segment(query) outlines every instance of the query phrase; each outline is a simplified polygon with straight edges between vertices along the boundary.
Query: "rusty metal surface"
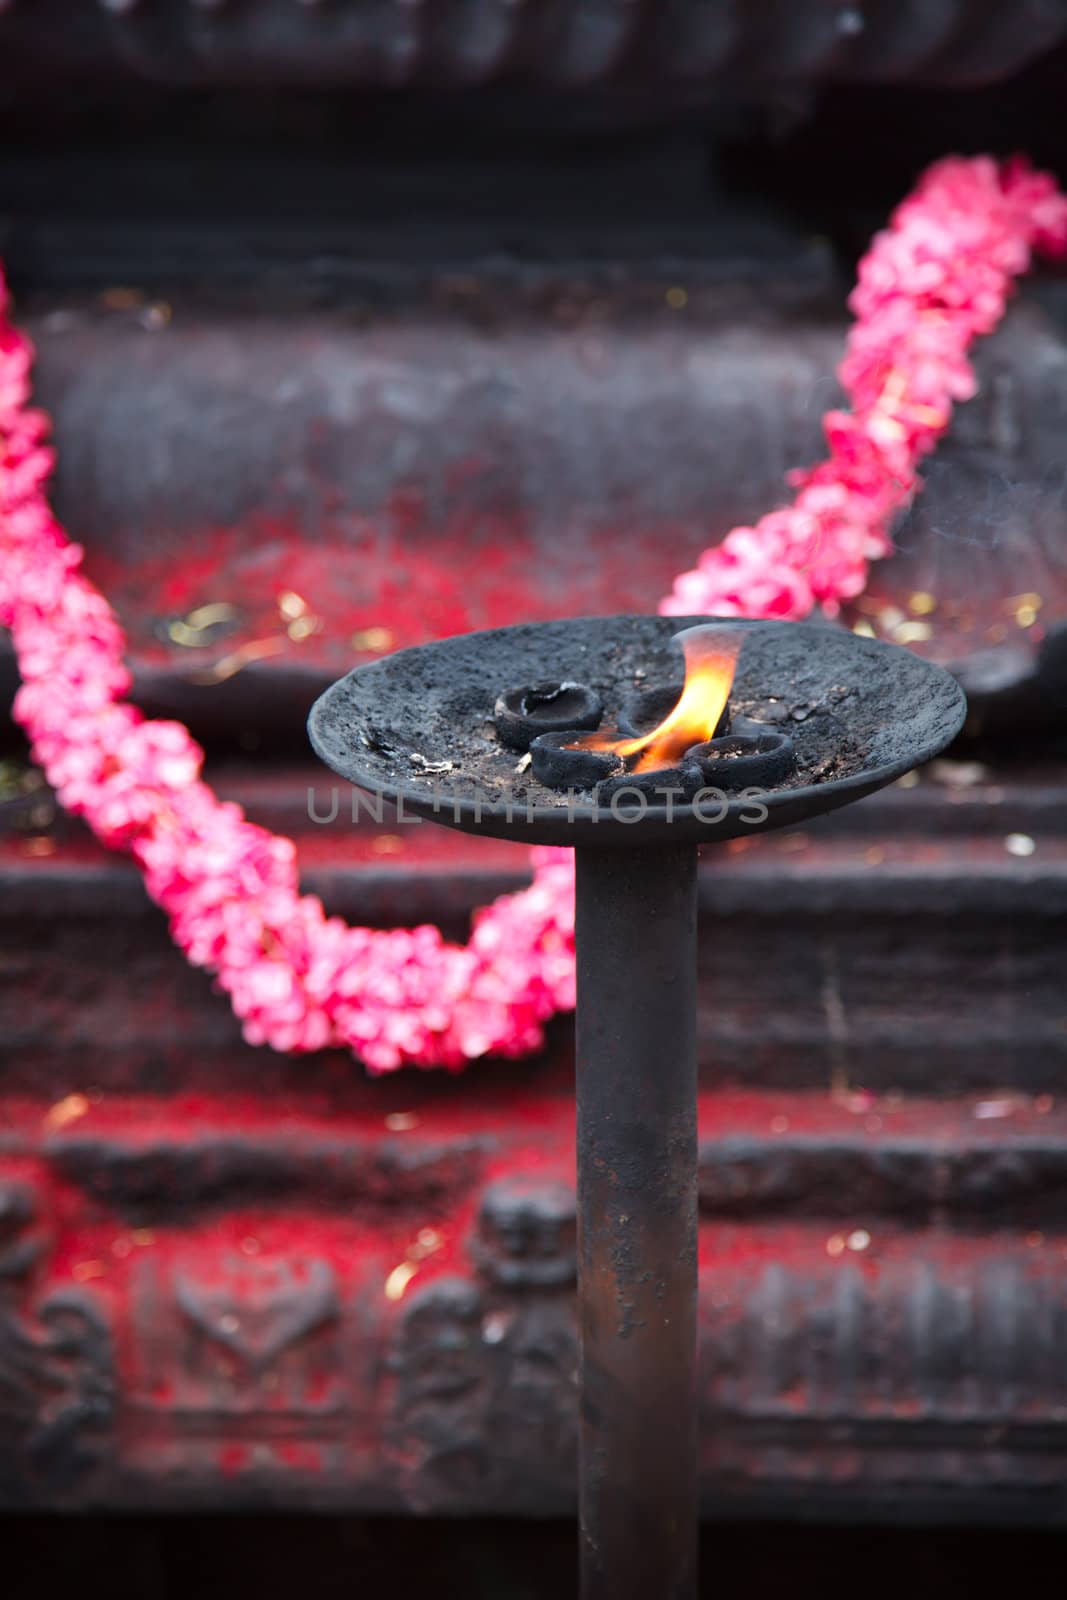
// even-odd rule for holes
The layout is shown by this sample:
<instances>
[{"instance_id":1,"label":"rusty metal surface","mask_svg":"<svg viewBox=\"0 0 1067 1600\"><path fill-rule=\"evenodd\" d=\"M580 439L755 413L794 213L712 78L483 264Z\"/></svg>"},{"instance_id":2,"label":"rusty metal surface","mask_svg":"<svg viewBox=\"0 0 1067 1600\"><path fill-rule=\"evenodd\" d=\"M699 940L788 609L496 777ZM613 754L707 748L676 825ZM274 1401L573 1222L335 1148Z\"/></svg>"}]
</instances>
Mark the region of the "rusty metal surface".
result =
<instances>
[{"instance_id":1,"label":"rusty metal surface","mask_svg":"<svg viewBox=\"0 0 1067 1600\"><path fill-rule=\"evenodd\" d=\"M697 919L697 852L693 845L646 842L610 859L596 848L576 852L575 931L577 957L576 1088L578 1379L578 1504L582 1595L590 1600L642 1600L653 1592L669 1600L694 1600L697 1588L698 1462L697 1350L698 1264L696 965Z\"/></svg>"},{"instance_id":2,"label":"rusty metal surface","mask_svg":"<svg viewBox=\"0 0 1067 1600\"><path fill-rule=\"evenodd\" d=\"M601 0L544 1L474 0L442 6L387 0L334 0L329 4L296 4L289 0L102 0L82 7L73 26L62 0L9 0L0 13L0 45L37 78L100 76L185 85L256 83L391 88L422 86L470 88L502 83L539 83L559 89L671 86L678 93L725 82L750 88L833 79L967 84L1004 78L1063 38L1066 18L1055 0L927 0L903 7L895 0L860 0L854 5L775 0L744 4L729 0Z\"/></svg>"}]
</instances>

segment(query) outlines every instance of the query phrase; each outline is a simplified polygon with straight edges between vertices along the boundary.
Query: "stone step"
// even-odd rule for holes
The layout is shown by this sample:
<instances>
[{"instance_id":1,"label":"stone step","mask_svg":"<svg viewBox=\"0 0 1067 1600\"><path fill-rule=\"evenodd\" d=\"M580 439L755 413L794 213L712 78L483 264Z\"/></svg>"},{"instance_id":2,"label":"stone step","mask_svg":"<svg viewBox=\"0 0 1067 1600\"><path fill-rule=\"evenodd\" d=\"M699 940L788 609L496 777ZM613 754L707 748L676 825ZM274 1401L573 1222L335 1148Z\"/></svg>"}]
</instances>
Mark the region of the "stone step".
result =
<instances>
[{"instance_id":1,"label":"stone step","mask_svg":"<svg viewBox=\"0 0 1067 1600\"><path fill-rule=\"evenodd\" d=\"M993 1090L1056 1092L1067 1052L1067 1009L1063 1004L1061 946L1067 903L1067 839L1063 832L1062 778L1050 767L1037 782L989 778L968 789L931 777L855 807L848 825L826 818L805 829L706 851L701 871L700 1030L703 1081L784 1088L838 1086L939 1094ZM51 830L11 831L0 842L0 1015L5 1043L0 1088L59 1097L84 1088L167 1091L215 1086L316 1092L353 1076L348 1058L338 1052L290 1062L244 1045L225 1000L176 953L130 862L101 850L75 826L59 821ZM522 848L462 836L432 825L351 829L338 823L296 832L304 882L334 912L378 927L438 920L452 938L465 938L472 909L524 881L529 868ZM278 785L231 772L221 791L242 798L262 821L293 822L307 785L298 773ZM569 1051L571 1021L563 1017L549 1026L549 1055ZM913 800L925 818L917 833L896 828ZM471 1069L480 1086L488 1072L529 1073L522 1065Z\"/></svg>"}]
</instances>

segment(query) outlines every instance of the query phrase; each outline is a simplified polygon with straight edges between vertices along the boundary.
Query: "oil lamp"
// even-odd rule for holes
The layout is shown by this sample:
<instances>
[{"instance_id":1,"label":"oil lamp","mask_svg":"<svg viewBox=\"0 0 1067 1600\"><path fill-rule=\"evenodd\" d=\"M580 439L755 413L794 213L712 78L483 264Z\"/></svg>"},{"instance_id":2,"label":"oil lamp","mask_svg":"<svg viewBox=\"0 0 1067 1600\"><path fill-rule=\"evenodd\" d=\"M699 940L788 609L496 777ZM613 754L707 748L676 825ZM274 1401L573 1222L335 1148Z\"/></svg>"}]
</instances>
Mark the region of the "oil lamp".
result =
<instances>
[{"instance_id":1,"label":"oil lamp","mask_svg":"<svg viewBox=\"0 0 1067 1600\"><path fill-rule=\"evenodd\" d=\"M624 616L527 625L458 637L403 651L355 670L319 698L308 725L315 750L335 772L413 812L471 832L576 848L576 1060L580 1365L579 1508L583 1600L695 1600L698 1512L696 1342L697 1238L696 847L806 820L863 797L940 752L963 726L966 700L954 678L905 650L825 625Z\"/></svg>"}]
</instances>

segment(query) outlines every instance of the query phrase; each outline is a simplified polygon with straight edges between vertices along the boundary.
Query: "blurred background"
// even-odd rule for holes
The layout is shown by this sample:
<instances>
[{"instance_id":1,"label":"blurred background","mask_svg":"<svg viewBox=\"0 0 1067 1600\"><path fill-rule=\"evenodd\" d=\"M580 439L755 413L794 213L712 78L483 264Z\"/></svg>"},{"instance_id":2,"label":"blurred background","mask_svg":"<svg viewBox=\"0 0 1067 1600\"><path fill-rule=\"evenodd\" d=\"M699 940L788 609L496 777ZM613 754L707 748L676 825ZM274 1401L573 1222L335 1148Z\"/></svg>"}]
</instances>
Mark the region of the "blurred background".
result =
<instances>
[{"instance_id":1,"label":"blurred background","mask_svg":"<svg viewBox=\"0 0 1067 1600\"><path fill-rule=\"evenodd\" d=\"M1055 0L306 0L0 1L0 254L38 354L37 396L56 421L55 507L127 628L138 704L191 725L219 790L297 840L304 880L337 913L384 928L431 920L462 939L473 908L525 879L522 849L338 813L303 731L311 700L344 669L411 642L530 618L649 610L706 545L786 499L785 471L819 458L857 256L926 163L950 152L1017 151L1067 177L1067 7ZM0 640L0 1483L11 1594L66 1592L92 1565L118 1596L414 1586L497 1597L571 1592L574 1423L572 1035L564 1017L536 1060L374 1080L337 1052L293 1061L247 1047L225 1002L175 951L133 868L59 813L7 712L17 679ZM1004 324L976 353L981 387L924 473L927 486L844 623L948 663L968 688L972 719L949 757L851 812L737 846L703 871L700 1034L705 1583L955 1593L1063 1558L1067 1505L1067 1005L1063 999L1067 666L1067 285L1048 271L1027 278Z\"/></svg>"}]
</instances>

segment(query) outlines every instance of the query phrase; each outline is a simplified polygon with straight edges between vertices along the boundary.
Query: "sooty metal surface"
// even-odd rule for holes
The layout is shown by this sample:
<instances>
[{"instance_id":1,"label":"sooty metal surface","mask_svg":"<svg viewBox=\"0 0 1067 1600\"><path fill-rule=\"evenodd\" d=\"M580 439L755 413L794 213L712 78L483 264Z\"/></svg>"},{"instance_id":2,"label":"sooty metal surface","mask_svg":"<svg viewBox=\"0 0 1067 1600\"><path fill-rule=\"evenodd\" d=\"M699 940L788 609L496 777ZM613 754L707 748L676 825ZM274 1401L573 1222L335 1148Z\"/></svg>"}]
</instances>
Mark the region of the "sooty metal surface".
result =
<instances>
[{"instance_id":1,"label":"sooty metal surface","mask_svg":"<svg viewBox=\"0 0 1067 1600\"><path fill-rule=\"evenodd\" d=\"M402 804L408 811L466 830L540 843L633 848L639 842L710 842L797 823L875 791L943 749L963 726L965 698L954 678L906 650L826 625L624 615L531 624L465 635L399 652L353 671L318 699L308 725L313 746L325 763L360 787ZM613 724L637 691L680 682L683 663L673 638L681 629L708 622L743 633L744 642L730 698L731 718L778 727L792 738L796 765L764 792L760 808L734 794L721 806L646 803L635 828L632 811L597 800L592 790L568 793L546 788L497 736L493 720L497 696L509 686L553 677L587 684L604 702L606 724Z\"/></svg>"}]
</instances>

